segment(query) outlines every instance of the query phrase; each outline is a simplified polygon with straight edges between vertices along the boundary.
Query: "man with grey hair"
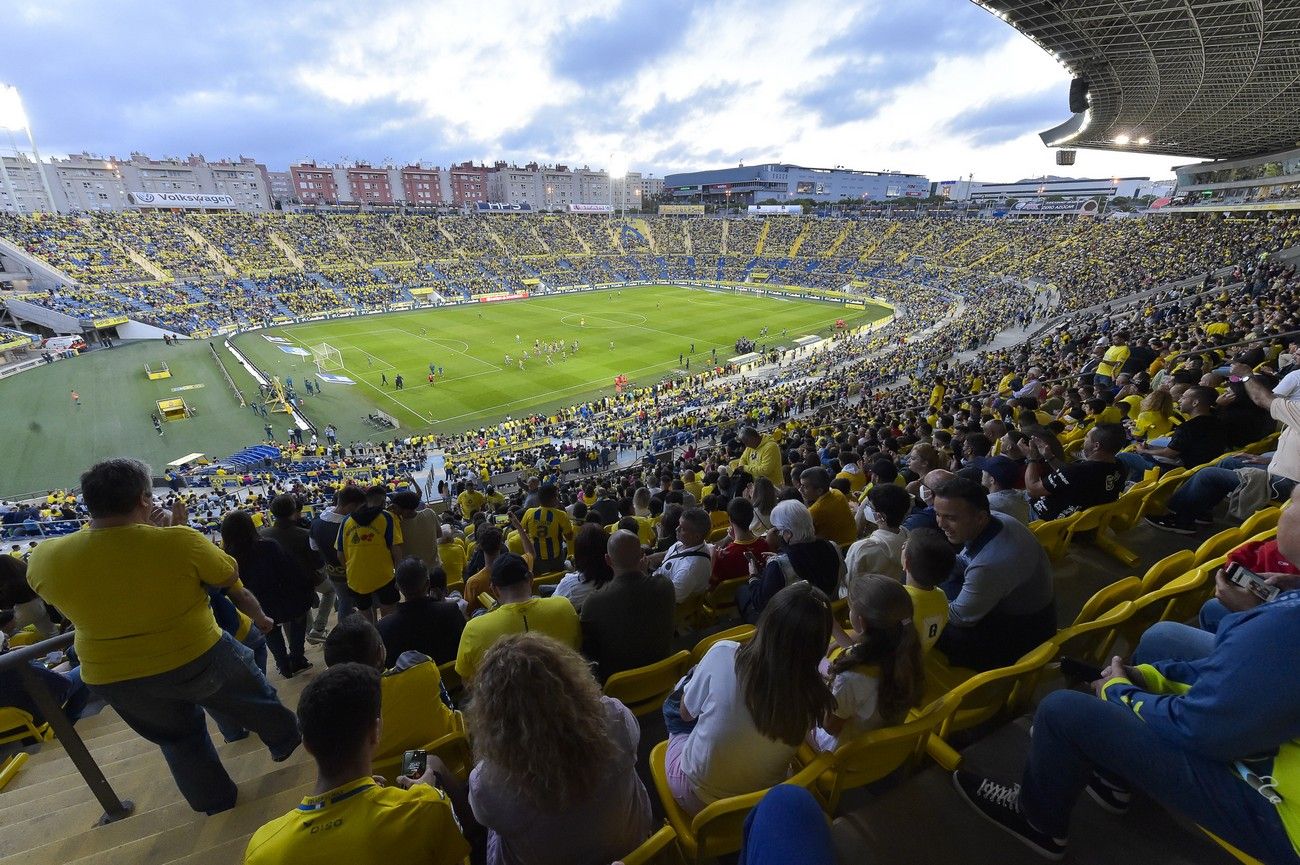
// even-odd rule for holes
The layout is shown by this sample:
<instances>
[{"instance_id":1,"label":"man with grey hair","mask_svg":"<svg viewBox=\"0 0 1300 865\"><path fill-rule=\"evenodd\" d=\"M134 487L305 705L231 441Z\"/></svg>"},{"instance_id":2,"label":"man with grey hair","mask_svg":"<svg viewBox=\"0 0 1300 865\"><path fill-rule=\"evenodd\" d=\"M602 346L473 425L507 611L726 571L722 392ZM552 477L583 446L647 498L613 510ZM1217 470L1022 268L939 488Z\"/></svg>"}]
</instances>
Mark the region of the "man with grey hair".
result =
<instances>
[{"instance_id":1,"label":"man with grey hair","mask_svg":"<svg viewBox=\"0 0 1300 865\"><path fill-rule=\"evenodd\" d=\"M655 574L666 576L673 584L677 604L707 591L712 570L713 547L705 541L711 527L709 513L700 508L688 508L681 514L677 529L677 541L666 551L647 557L647 562Z\"/></svg>"},{"instance_id":2,"label":"man with grey hair","mask_svg":"<svg viewBox=\"0 0 1300 865\"><path fill-rule=\"evenodd\" d=\"M186 524L185 505L178 498L169 525L157 526L149 519L154 508L150 467L134 459L113 459L96 464L81 476L82 496L91 518L87 529L39 545L29 564L28 581L36 592L73 622L83 681L113 708L136 733L159 745L182 795L194 810L214 814L234 807L238 790L218 757L208 732L204 711L259 735L277 762L286 759L301 743L294 714L282 705L253 660L253 652L220 629L209 605L209 592L234 587L239 576L236 561Z\"/></svg>"},{"instance_id":3,"label":"man with grey hair","mask_svg":"<svg viewBox=\"0 0 1300 865\"><path fill-rule=\"evenodd\" d=\"M740 457L727 465L730 470L742 469L755 478L766 477L778 488L783 485L781 448L771 436L764 437L753 426L744 426L738 432L738 440L745 448Z\"/></svg>"}]
</instances>

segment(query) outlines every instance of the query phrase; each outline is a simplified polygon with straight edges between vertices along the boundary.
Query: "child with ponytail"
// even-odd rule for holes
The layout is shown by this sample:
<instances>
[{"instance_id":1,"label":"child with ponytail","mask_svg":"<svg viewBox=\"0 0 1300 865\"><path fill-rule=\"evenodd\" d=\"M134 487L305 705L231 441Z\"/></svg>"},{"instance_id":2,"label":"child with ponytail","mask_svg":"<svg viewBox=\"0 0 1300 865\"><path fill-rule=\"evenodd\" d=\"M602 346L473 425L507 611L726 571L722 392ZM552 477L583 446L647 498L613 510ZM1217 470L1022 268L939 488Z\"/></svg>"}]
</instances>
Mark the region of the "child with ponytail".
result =
<instances>
[{"instance_id":1,"label":"child with ponytail","mask_svg":"<svg viewBox=\"0 0 1300 865\"><path fill-rule=\"evenodd\" d=\"M855 642L837 626L834 635L837 646L831 653L825 670L837 705L811 733L812 743L820 750L829 751L864 731L904 722L908 712L921 699L924 677L919 637L912 621L913 607L911 597L899 581L879 574L861 574L850 579L848 587L850 623L856 634Z\"/></svg>"}]
</instances>

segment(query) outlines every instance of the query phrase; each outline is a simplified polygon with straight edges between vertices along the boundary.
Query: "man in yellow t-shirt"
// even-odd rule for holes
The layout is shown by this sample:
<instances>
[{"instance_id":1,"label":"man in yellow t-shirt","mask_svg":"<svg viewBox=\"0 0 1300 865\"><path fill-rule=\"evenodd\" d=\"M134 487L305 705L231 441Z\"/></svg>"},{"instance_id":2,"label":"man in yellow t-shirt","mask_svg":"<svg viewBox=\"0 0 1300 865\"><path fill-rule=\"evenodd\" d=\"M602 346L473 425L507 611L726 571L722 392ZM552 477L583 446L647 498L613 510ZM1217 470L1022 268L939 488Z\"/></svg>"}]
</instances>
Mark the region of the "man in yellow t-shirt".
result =
<instances>
[{"instance_id":1,"label":"man in yellow t-shirt","mask_svg":"<svg viewBox=\"0 0 1300 865\"><path fill-rule=\"evenodd\" d=\"M581 648L581 632L578 615L566 597L537 598L532 596L531 572L525 559L505 552L493 563L491 580L500 601L499 605L485 614L470 619L462 633L455 666L456 671L466 683L471 680L487 650L499 639L512 634L535 631L545 634L576 650Z\"/></svg>"},{"instance_id":2,"label":"man in yellow t-shirt","mask_svg":"<svg viewBox=\"0 0 1300 865\"><path fill-rule=\"evenodd\" d=\"M855 519L846 497L839 490L830 488L831 479L828 471L818 465L803 471L800 477L800 491L812 516L817 537L831 541L838 545L843 546L853 543L857 535Z\"/></svg>"},{"instance_id":3,"label":"man in yellow t-shirt","mask_svg":"<svg viewBox=\"0 0 1300 865\"><path fill-rule=\"evenodd\" d=\"M771 437L763 437L753 426L745 426L739 432L738 439L745 448L740 458L729 463L730 470L743 469L755 478L766 477L778 488L784 484L782 472L782 459L780 447Z\"/></svg>"},{"instance_id":4,"label":"man in yellow t-shirt","mask_svg":"<svg viewBox=\"0 0 1300 865\"><path fill-rule=\"evenodd\" d=\"M395 516L384 509L388 492L383 486L375 486L366 491L366 504L347 516L340 526L335 548L344 564L348 589L356 609L369 619L374 620L373 603L377 601L383 614L392 610L401 599L393 579L395 565L403 556L401 523Z\"/></svg>"},{"instance_id":5,"label":"man in yellow t-shirt","mask_svg":"<svg viewBox=\"0 0 1300 865\"><path fill-rule=\"evenodd\" d=\"M188 514L179 499L164 527L149 523L153 509L151 468L134 459L112 459L95 465L81 476L82 497L92 519L84 530L44 542L32 553L27 580L42 599L58 608L75 626L75 646L81 662L82 679L98 697L104 699L135 732L161 747L180 791L194 810L213 814L234 807L238 791L211 744L203 709L232 717L263 740L276 760L286 759L300 742L293 714L283 706L252 660L252 652L219 629L210 607L207 587L234 587L239 572L235 561L186 524Z\"/></svg>"},{"instance_id":6,"label":"man in yellow t-shirt","mask_svg":"<svg viewBox=\"0 0 1300 865\"><path fill-rule=\"evenodd\" d=\"M418 778L398 777L395 786L383 786L372 777L371 761L380 736L381 683L377 670L358 663L343 663L323 671L305 688L298 703L298 719L306 748L316 761L318 773L315 789L292 811L261 826L249 841L244 857L244 865L333 865L340 862L419 862L428 865L458 865L471 851L461 832L450 799L440 786L455 780L438 758L430 755L426 772Z\"/></svg>"},{"instance_id":7,"label":"man in yellow t-shirt","mask_svg":"<svg viewBox=\"0 0 1300 865\"><path fill-rule=\"evenodd\" d=\"M1130 356L1129 339L1127 332L1121 331L1116 333L1111 344L1104 353L1095 373L1094 380L1097 385L1103 387L1110 387Z\"/></svg>"},{"instance_id":8,"label":"man in yellow t-shirt","mask_svg":"<svg viewBox=\"0 0 1300 865\"><path fill-rule=\"evenodd\" d=\"M467 484L465 489L457 496L457 504L461 511L463 519L467 521L471 520L474 513L484 507L488 498L471 484Z\"/></svg>"},{"instance_id":9,"label":"man in yellow t-shirt","mask_svg":"<svg viewBox=\"0 0 1300 865\"><path fill-rule=\"evenodd\" d=\"M538 491L539 506L525 510L521 523L522 533L530 539L537 558L538 573L549 573L563 569L567 546L571 544L574 536L574 528L567 513L559 507L558 490L554 484L544 484Z\"/></svg>"}]
</instances>

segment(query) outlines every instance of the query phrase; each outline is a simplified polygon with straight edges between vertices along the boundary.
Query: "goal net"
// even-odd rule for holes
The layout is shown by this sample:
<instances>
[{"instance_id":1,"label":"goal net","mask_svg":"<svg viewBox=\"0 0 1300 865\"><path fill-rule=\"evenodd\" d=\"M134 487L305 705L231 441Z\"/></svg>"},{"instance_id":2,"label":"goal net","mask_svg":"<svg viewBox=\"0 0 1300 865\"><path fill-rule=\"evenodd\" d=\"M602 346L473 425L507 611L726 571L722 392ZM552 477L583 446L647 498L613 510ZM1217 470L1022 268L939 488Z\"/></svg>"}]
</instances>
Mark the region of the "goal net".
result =
<instances>
[{"instance_id":1,"label":"goal net","mask_svg":"<svg viewBox=\"0 0 1300 865\"><path fill-rule=\"evenodd\" d=\"M311 350L318 372L325 372L339 370L343 368L342 356L340 351L327 343L322 343L311 347Z\"/></svg>"}]
</instances>

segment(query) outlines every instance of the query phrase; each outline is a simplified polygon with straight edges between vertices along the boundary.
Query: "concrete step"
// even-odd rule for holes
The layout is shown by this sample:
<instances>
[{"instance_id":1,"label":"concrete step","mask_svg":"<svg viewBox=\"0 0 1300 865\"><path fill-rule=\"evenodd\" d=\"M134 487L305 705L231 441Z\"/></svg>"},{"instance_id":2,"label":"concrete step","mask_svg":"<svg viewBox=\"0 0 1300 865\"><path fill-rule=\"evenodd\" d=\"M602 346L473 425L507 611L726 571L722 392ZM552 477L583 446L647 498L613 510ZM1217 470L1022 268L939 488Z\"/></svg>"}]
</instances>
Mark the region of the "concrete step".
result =
<instances>
[{"instance_id":1,"label":"concrete step","mask_svg":"<svg viewBox=\"0 0 1300 865\"><path fill-rule=\"evenodd\" d=\"M61 777L33 786L20 797L0 797L0 825L19 825L28 821L39 822L45 816L87 804L97 804L89 788L80 778ZM139 813L176 801L180 796L159 753L156 761L143 764L133 770L110 778L111 785L120 798L133 800ZM276 767L263 747L253 750L238 754L222 754L222 761L234 781L241 785ZM310 758L300 749L284 765L312 764ZM5 855L4 841L0 839L0 855Z\"/></svg>"},{"instance_id":2,"label":"concrete step","mask_svg":"<svg viewBox=\"0 0 1300 865\"><path fill-rule=\"evenodd\" d=\"M162 863L227 843L236 838L248 836L268 820L293 808L314 786L314 766L304 763L276 768L241 786L239 806L212 818L192 811L178 796L168 805L134 815L106 826L92 826L99 813L95 806L62 810L59 815L71 834L52 840L37 833L25 833L0 860L0 865L69 865L74 862L101 865L109 863Z\"/></svg>"}]
</instances>

